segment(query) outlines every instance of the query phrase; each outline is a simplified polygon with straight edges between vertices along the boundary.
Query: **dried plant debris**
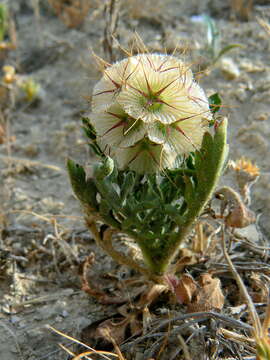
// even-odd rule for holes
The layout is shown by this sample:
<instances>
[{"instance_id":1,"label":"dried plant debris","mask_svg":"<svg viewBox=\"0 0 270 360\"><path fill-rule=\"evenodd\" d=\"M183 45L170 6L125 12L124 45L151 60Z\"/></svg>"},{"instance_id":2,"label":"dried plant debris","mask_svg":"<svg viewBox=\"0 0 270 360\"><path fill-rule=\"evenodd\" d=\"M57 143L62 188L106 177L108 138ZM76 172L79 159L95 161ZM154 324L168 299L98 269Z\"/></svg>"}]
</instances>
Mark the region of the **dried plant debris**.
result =
<instances>
[{"instance_id":1,"label":"dried plant debris","mask_svg":"<svg viewBox=\"0 0 270 360\"><path fill-rule=\"evenodd\" d=\"M90 0L73 0L69 1L63 0L48 0L49 4L51 5L54 10L56 14L63 22L66 26L72 28L76 28L80 26L83 22L89 11L92 5Z\"/></svg>"}]
</instances>

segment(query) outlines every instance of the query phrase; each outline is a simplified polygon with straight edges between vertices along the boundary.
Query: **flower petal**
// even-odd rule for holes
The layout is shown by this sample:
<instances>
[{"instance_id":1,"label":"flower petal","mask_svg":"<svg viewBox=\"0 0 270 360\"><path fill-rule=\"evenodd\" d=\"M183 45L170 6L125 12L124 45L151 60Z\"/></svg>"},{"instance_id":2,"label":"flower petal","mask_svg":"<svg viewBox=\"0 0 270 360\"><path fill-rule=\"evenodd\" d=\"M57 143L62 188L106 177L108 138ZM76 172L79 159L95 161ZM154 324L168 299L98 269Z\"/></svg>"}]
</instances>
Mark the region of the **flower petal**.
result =
<instances>
[{"instance_id":1,"label":"flower petal","mask_svg":"<svg viewBox=\"0 0 270 360\"><path fill-rule=\"evenodd\" d=\"M118 104L110 106L106 111L99 113L94 113L90 114L90 121L93 125L96 130L100 142L105 143L110 147L115 146L127 147L133 145L144 137L147 131L147 127L145 127L141 120L134 119L128 116Z\"/></svg>"},{"instance_id":2,"label":"flower petal","mask_svg":"<svg viewBox=\"0 0 270 360\"><path fill-rule=\"evenodd\" d=\"M154 144L143 142L144 143L139 143L132 147L125 149L117 149L115 153L115 157L119 165L119 167L123 169L128 167L130 169L135 171L139 173L152 173L161 171L166 168L172 168L175 161L175 155L166 146Z\"/></svg>"}]
</instances>

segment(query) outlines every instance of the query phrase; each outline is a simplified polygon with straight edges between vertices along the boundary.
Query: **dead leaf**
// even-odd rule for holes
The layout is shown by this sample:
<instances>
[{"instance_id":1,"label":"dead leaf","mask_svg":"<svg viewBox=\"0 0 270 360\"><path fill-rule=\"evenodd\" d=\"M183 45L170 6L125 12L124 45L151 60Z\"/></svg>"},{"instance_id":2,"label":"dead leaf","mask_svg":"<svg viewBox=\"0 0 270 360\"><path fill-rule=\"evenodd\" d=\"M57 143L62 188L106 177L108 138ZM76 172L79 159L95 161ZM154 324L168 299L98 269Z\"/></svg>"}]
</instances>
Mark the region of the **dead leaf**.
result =
<instances>
[{"instance_id":1,"label":"dead leaf","mask_svg":"<svg viewBox=\"0 0 270 360\"><path fill-rule=\"evenodd\" d=\"M187 274L183 274L180 279L173 275L167 275L166 279L177 300L180 304L189 304L191 301L193 296L197 289L197 284L191 275Z\"/></svg>"},{"instance_id":2,"label":"dead leaf","mask_svg":"<svg viewBox=\"0 0 270 360\"><path fill-rule=\"evenodd\" d=\"M262 276L258 273L252 272L250 277L251 285L251 286L254 291L250 292L253 301L259 303L266 303L268 302L269 292L269 283L264 280Z\"/></svg>"},{"instance_id":3,"label":"dead leaf","mask_svg":"<svg viewBox=\"0 0 270 360\"><path fill-rule=\"evenodd\" d=\"M145 308L146 306L150 306L160 295L168 289L166 285L159 284L155 284L149 289L148 287L141 295L139 302L137 306L140 308Z\"/></svg>"},{"instance_id":4,"label":"dead leaf","mask_svg":"<svg viewBox=\"0 0 270 360\"><path fill-rule=\"evenodd\" d=\"M196 254L195 252L189 249L185 248L183 248L182 250L181 248L180 256L179 260L173 266L172 272L174 273L183 271L184 268L188 265L193 265L198 263L199 261L200 263L201 255Z\"/></svg>"},{"instance_id":5,"label":"dead leaf","mask_svg":"<svg viewBox=\"0 0 270 360\"><path fill-rule=\"evenodd\" d=\"M116 343L121 343L125 337L125 333L128 323L128 319L121 317L114 317L93 322L93 323L82 329L81 336L82 341L85 343L95 347L104 349L108 350L112 349L112 342L110 337L112 334L112 330L114 328L113 337Z\"/></svg>"},{"instance_id":6,"label":"dead leaf","mask_svg":"<svg viewBox=\"0 0 270 360\"><path fill-rule=\"evenodd\" d=\"M206 273L201 275L198 282L199 286L195 295L194 296L194 300L188 307L189 312L209 311L214 310L221 310L224 305L224 296L221 289L221 281L217 278L213 278L211 274Z\"/></svg>"},{"instance_id":7,"label":"dead leaf","mask_svg":"<svg viewBox=\"0 0 270 360\"><path fill-rule=\"evenodd\" d=\"M142 322L139 318L139 313L135 310L126 317L119 316L95 322L84 328L81 333L81 337L83 341L90 345L94 343L96 347L109 350L115 344L119 345L125 341L127 337L132 336L139 336L142 332Z\"/></svg>"},{"instance_id":8,"label":"dead leaf","mask_svg":"<svg viewBox=\"0 0 270 360\"><path fill-rule=\"evenodd\" d=\"M81 276L82 287L82 291L83 291L92 296L96 298L100 303L105 304L120 304L124 303L129 299L127 295L126 297L120 295L116 296L111 296L109 295L104 291L100 287L97 283L97 274L95 274L95 279L94 277L90 278L88 270L92 267L95 261L95 257L94 253L91 253L86 259L82 265ZM90 281L91 279L91 283L90 285Z\"/></svg>"},{"instance_id":9,"label":"dead leaf","mask_svg":"<svg viewBox=\"0 0 270 360\"><path fill-rule=\"evenodd\" d=\"M130 318L125 318L121 321L117 322L111 319L108 319L103 322L98 326L96 331L96 335L105 339L109 342L111 342L112 337L117 344L121 344L125 339L125 334L128 326L130 322Z\"/></svg>"}]
</instances>

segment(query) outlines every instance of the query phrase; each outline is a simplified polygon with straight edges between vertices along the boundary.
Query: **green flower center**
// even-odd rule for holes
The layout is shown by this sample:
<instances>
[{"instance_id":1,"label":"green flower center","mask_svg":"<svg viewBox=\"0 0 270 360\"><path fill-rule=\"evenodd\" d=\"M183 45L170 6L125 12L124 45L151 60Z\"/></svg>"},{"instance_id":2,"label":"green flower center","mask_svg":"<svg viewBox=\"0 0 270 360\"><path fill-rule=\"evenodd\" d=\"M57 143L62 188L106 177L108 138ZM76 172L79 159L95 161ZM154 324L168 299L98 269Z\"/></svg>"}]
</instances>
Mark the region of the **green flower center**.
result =
<instances>
[{"instance_id":1,"label":"green flower center","mask_svg":"<svg viewBox=\"0 0 270 360\"><path fill-rule=\"evenodd\" d=\"M147 97L143 96L140 99L140 104L146 109L151 112L156 112L161 110L163 104L162 104L159 97L153 94L149 94Z\"/></svg>"},{"instance_id":2,"label":"green flower center","mask_svg":"<svg viewBox=\"0 0 270 360\"><path fill-rule=\"evenodd\" d=\"M142 121L129 116L130 115L125 114L123 117L123 121L125 122L124 127L124 135L128 134L131 131L138 131L140 127L141 127L143 123Z\"/></svg>"}]
</instances>

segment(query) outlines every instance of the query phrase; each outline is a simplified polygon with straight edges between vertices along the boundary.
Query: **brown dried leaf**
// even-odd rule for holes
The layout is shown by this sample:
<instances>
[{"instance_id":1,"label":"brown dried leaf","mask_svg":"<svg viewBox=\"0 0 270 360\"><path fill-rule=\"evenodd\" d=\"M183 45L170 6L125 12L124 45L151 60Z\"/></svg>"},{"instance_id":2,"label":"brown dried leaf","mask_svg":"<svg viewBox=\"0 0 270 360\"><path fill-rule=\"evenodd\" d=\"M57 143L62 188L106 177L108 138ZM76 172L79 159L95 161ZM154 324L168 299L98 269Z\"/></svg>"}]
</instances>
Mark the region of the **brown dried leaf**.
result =
<instances>
[{"instance_id":1,"label":"brown dried leaf","mask_svg":"<svg viewBox=\"0 0 270 360\"><path fill-rule=\"evenodd\" d=\"M198 264L199 260L198 254L191 250L186 248L182 248L180 253L180 257L179 259L173 267L173 273L180 272L188 265Z\"/></svg>"},{"instance_id":2,"label":"brown dried leaf","mask_svg":"<svg viewBox=\"0 0 270 360\"><path fill-rule=\"evenodd\" d=\"M256 217L254 213L250 209L246 207L242 199L241 198L240 194L230 187L225 186L216 191L215 197L221 200L221 217L225 219L226 226L236 228L243 228L248 226L256 221ZM226 210L227 214L224 214Z\"/></svg>"},{"instance_id":3,"label":"brown dried leaf","mask_svg":"<svg viewBox=\"0 0 270 360\"><path fill-rule=\"evenodd\" d=\"M138 313L135 311L128 315L128 317L119 317L109 318L101 321L97 321L91 324L83 329L81 334L82 340L88 344L97 344L94 346L97 346L105 348L109 348L113 343L113 345L117 344L118 345L125 341L127 332L130 336L139 335L142 333L142 322L138 318Z\"/></svg>"},{"instance_id":4,"label":"brown dried leaf","mask_svg":"<svg viewBox=\"0 0 270 360\"><path fill-rule=\"evenodd\" d=\"M250 278L251 282L251 286L254 291L250 292L253 302L263 303L267 303L268 302L269 292L269 282L266 282L259 273L252 272Z\"/></svg>"},{"instance_id":5,"label":"brown dried leaf","mask_svg":"<svg viewBox=\"0 0 270 360\"><path fill-rule=\"evenodd\" d=\"M193 296L197 289L197 284L190 274L183 274L180 279L173 275L167 275L166 279L169 285L177 300L180 304L189 304L191 301Z\"/></svg>"},{"instance_id":6,"label":"brown dried leaf","mask_svg":"<svg viewBox=\"0 0 270 360\"><path fill-rule=\"evenodd\" d=\"M83 22L89 11L91 6L91 2L88 0L71 0L68 2L56 0L48 0L49 3L54 10L58 17L63 21L66 26L71 28L75 28L81 25Z\"/></svg>"},{"instance_id":7,"label":"brown dried leaf","mask_svg":"<svg viewBox=\"0 0 270 360\"><path fill-rule=\"evenodd\" d=\"M96 336L101 337L105 339L109 342L111 342L112 337L117 344L121 344L125 339L125 335L127 327L131 321L129 320L131 319L127 318L121 321L117 322L116 322L111 319L108 319L101 323L98 327L96 332Z\"/></svg>"},{"instance_id":8,"label":"brown dried leaf","mask_svg":"<svg viewBox=\"0 0 270 360\"><path fill-rule=\"evenodd\" d=\"M168 289L167 286L160 284L154 284L150 289L148 288L142 294L140 298L140 300L138 304L138 307L143 308L147 306L150 306L160 295L160 294L164 292Z\"/></svg>"},{"instance_id":9,"label":"brown dried leaf","mask_svg":"<svg viewBox=\"0 0 270 360\"><path fill-rule=\"evenodd\" d=\"M112 318L96 321L84 328L81 333L81 340L87 344L97 346L103 348L110 348L112 344L111 336L117 344L122 342L125 338L125 334L126 328L129 323L129 319L120 317Z\"/></svg>"},{"instance_id":10,"label":"brown dried leaf","mask_svg":"<svg viewBox=\"0 0 270 360\"><path fill-rule=\"evenodd\" d=\"M224 296L221 289L221 281L217 278L212 278L212 274L207 273L200 275L199 281L200 289L199 287L195 296L194 300L188 307L189 312L206 311L210 311L214 309L219 310L223 309L224 303Z\"/></svg>"}]
</instances>

